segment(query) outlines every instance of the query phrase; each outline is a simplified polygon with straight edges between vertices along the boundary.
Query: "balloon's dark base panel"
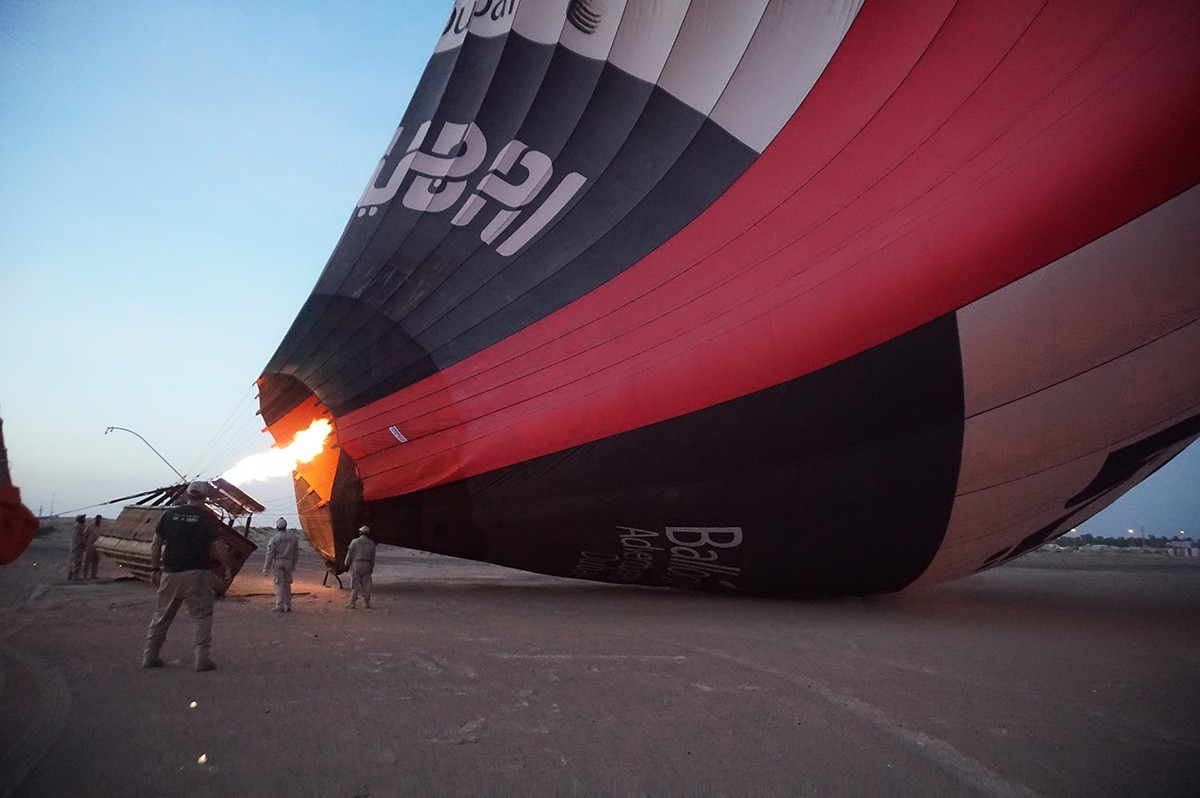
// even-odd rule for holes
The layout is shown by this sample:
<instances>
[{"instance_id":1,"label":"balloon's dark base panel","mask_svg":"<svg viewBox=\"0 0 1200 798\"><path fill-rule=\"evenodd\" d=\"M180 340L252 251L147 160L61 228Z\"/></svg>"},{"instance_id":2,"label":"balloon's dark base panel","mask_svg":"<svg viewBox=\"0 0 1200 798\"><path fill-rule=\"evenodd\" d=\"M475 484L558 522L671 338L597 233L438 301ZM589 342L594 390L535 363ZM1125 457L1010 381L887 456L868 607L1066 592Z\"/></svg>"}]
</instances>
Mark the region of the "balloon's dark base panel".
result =
<instances>
[{"instance_id":1,"label":"balloon's dark base panel","mask_svg":"<svg viewBox=\"0 0 1200 798\"><path fill-rule=\"evenodd\" d=\"M953 503L962 446L963 395L957 326L951 315L817 373L691 414L452 483L406 495L366 502L364 513L380 541L542 573L607 582L692 589L820 596L888 592L902 589L922 573L940 546Z\"/></svg>"}]
</instances>

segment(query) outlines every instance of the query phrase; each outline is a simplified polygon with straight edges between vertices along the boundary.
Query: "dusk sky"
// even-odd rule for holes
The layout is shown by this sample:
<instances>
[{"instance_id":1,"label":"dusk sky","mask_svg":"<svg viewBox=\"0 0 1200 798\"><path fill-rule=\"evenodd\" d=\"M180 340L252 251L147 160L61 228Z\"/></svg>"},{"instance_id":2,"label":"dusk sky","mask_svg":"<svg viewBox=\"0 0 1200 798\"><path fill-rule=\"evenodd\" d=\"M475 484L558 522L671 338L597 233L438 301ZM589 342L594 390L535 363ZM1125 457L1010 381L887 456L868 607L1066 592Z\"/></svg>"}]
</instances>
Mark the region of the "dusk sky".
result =
<instances>
[{"instance_id":1,"label":"dusk sky","mask_svg":"<svg viewBox=\"0 0 1200 798\"><path fill-rule=\"evenodd\" d=\"M14 482L34 513L102 512L113 517L120 508L99 503L177 481L176 473L136 436L109 426L132 429L186 476L213 477L273 442L261 429L254 383L315 283L381 154L387 146L453 4L447 1L194 3L9 0L0 6L0 365L0 409ZM1096 534L1200 535L1200 446L1194 446L1080 530ZM266 516L296 518L290 479L242 485L267 506Z\"/></svg>"}]
</instances>

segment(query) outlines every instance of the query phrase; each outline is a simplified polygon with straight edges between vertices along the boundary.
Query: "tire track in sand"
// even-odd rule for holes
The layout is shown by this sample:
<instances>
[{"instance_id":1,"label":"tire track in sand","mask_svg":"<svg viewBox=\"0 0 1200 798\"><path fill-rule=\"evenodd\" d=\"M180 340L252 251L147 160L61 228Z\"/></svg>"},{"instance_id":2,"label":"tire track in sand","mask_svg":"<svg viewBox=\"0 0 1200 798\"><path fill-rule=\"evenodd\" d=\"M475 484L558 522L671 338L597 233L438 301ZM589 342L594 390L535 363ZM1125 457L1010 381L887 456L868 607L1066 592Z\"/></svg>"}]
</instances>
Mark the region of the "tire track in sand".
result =
<instances>
[{"instance_id":1,"label":"tire track in sand","mask_svg":"<svg viewBox=\"0 0 1200 798\"><path fill-rule=\"evenodd\" d=\"M6 692L20 686L22 682L33 684L37 695L32 707L32 719L25 730L6 728L4 734L6 742L0 749L0 798L7 798L14 794L28 774L46 755L64 731L70 707L70 693L64 681L54 668L44 661L0 641L0 698L7 702ZM4 637L9 637L19 630L10 627ZM28 701L27 695L22 701Z\"/></svg>"}]
</instances>

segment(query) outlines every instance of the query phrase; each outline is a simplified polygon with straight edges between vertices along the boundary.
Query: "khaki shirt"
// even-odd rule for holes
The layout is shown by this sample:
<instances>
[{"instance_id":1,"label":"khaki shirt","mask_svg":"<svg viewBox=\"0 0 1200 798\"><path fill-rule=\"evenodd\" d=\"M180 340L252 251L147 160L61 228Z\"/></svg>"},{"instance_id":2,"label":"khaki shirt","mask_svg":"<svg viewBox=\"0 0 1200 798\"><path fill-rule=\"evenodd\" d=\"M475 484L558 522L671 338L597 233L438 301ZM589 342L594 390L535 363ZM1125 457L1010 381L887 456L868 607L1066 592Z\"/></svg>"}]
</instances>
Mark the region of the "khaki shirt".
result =
<instances>
[{"instance_id":1,"label":"khaki shirt","mask_svg":"<svg viewBox=\"0 0 1200 798\"><path fill-rule=\"evenodd\" d=\"M269 540L266 551L266 560L264 566L264 571L270 570L273 564L285 564L294 569L298 560L299 546L299 535L295 530L285 529L275 533Z\"/></svg>"},{"instance_id":2,"label":"khaki shirt","mask_svg":"<svg viewBox=\"0 0 1200 798\"><path fill-rule=\"evenodd\" d=\"M100 524L93 520L87 524L84 540L86 546L90 547L94 546L103 531Z\"/></svg>"},{"instance_id":3,"label":"khaki shirt","mask_svg":"<svg viewBox=\"0 0 1200 798\"><path fill-rule=\"evenodd\" d=\"M351 542L345 560L345 565L349 568L357 564L370 570L374 568L375 554L376 545L374 541L364 535L360 535Z\"/></svg>"}]
</instances>

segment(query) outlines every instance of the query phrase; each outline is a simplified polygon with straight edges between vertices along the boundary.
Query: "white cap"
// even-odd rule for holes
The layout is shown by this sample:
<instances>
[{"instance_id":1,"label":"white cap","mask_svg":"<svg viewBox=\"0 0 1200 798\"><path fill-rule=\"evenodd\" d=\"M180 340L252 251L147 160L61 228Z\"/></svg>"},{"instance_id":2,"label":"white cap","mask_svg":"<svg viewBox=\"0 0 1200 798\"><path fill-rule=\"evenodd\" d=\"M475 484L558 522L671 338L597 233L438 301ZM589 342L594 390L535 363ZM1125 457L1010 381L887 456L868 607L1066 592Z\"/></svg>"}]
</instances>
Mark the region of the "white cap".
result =
<instances>
[{"instance_id":1,"label":"white cap","mask_svg":"<svg viewBox=\"0 0 1200 798\"><path fill-rule=\"evenodd\" d=\"M189 497L202 498L207 497L209 491L208 484L202 481L193 481L188 486L186 492Z\"/></svg>"},{"instance_id":2,"label":"white cap","mask_svg":"<svg viewBox=\"0 0 1200 798\"><path fill-rule=\"evenodd\" d=\"M287 528L287 522L285 518L279 517L275 523L275 528L278 530L283 530Z\"/></svg>"},{"instance_id":3,"label":"white cap","mask_svg":"<svg viewBox=\"0 0 1200 798\"><path fill-rule=\"evenodd\" d=\"M358 530L359 533L364 534L369 534L370 530L369 526L363 524Z\"/></svg>"}]
</instances>

